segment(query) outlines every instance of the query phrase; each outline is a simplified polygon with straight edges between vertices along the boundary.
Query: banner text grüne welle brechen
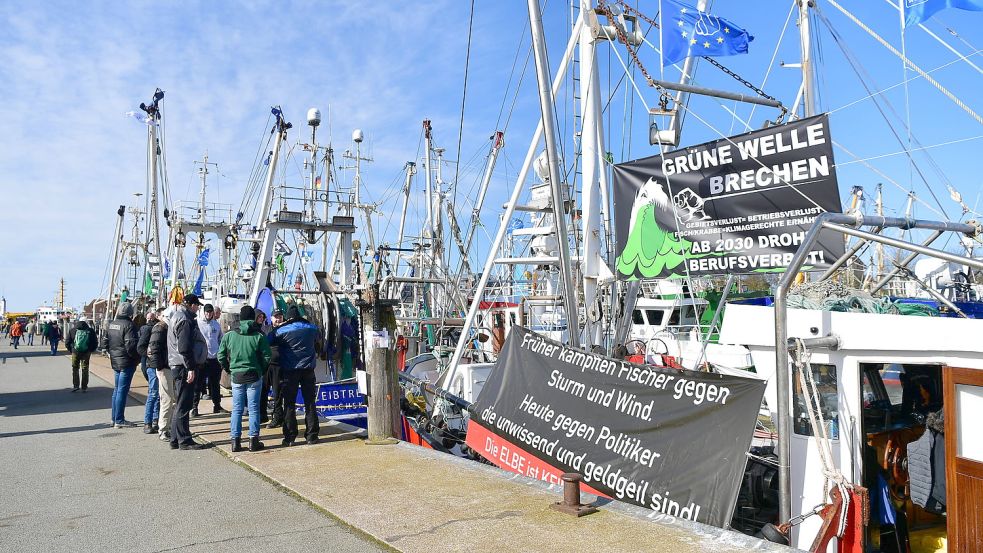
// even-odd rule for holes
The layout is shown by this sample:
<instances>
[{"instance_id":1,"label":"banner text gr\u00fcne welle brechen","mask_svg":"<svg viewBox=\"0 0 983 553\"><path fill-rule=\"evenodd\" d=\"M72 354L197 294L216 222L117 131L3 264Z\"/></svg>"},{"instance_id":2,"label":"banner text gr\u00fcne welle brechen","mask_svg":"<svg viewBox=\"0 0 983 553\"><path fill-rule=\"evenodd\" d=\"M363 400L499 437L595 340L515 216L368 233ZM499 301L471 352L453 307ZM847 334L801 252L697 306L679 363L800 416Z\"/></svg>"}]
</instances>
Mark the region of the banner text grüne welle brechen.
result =
<instances>
[{"instance_id":1,"label":"banner text gr\u00fcne welle brechen","mask_svg":"<svg viewBox=\"0 0 983 553\"><path fill-rule=\"evenodd\" d=\"M828 123L826 114L614 166L613 175L618 277L622 279L655 278L784 271L817 215L841 210ZM835 234L824 232L806 260L806 270L825 268L844 252L844 241Z\"/></svg>"},{"instance_id":2,"label":"banner text gr\u00fcne welle brechen","mask_svg":"<svg viewBox=\"0 0 983 553\"><path fill-rule=\"evenodd\" d=\"M582 474L586 491L653 509L660 516L684 518L721 527L730 522L766 383L757 379L634 364L564 346L516 325L511 330L494 369L471 408L466 444L499 467L533 478L558 483L563 471Z\"/></svg>"}]
</instances>

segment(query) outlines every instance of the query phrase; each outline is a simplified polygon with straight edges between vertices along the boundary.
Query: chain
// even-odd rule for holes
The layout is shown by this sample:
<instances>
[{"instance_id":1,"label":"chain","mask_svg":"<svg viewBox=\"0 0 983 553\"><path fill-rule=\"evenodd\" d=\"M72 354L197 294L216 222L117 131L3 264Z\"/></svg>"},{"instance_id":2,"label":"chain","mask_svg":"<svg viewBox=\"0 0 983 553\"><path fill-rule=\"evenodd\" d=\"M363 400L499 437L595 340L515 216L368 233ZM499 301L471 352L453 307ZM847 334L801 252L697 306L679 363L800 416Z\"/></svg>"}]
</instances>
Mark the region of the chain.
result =
<instances>
[{"instance_id":1,"label":"chain","mask_svg":"<svg viewBox=\"0 0 983 553\"><path fill-rule=\"evenodd\" d=\"M629 42L620 25L614 25L619 41L624 44L633 61L639 69L641 73L646 80L647 84L660 92L660 105L664 107L668 105L668 102L674 100L672 96L666 88L656 83L642 63L637 54ZM608 17L609 21L615 22L616 17L605 2L601 0L598 5L598 9Z\"/></svg>"},{"instance_id":2,"label":"chain","mask_svg":"<svg viewBox=\"0 0 983 553\"><path fill-rule=\"evenodd\" d=\"M766 99L778 102L778 100L736 73L709 56L699 56L701 57L760 96ZM623 0L617 0L618 5L637 16L657 29L661 29L660 25L654 20L627 3ZM780 106L782 113L778 121L783 120L788 111L784 106ZM610 9L604 6L602 1L602 10L611 17ZM621 38L621 30L615 25Z\"/></svg>"}]
</instances>

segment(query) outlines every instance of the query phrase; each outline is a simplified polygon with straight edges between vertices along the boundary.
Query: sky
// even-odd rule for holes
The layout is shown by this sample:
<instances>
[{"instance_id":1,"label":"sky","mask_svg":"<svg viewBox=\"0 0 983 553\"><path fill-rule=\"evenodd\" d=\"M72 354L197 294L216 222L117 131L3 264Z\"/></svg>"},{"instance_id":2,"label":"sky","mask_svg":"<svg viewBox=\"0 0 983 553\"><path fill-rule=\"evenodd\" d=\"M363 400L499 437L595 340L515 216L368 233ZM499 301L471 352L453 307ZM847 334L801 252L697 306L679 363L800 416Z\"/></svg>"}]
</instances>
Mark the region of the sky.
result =
<instances>
[{"instance_id":1,"label":"sky","mask_svg":"<svg viewBox=\"0 0 983 553\"><path fill-rule=\"evenodd\" d=\"M31 310L54 299L60 277L66 280L66 303L77 307L104 291L118 205L131 204L146 185L146 127L124 114L150 99L155 87L164 90L167 172L174 199L197 200L198 183L193 162L205 153L219 166L209 178L208 200L238 205L260 148L268 136L270 106L282 105L294 142L309 136L304 114L315 105L325 114L318 142L331 142L337 153L349 148L352 128L362 129L366 137L363 152L374 160L362 169L367 198L384 201L374 219L379 234L391 237L398 222L397 190L406 161L420 162L421 120L432 119L436 145L445 149L444 181L458 180L459 211L466 220L493 132L504 129L507 143L496 171L487 205L500 205L508 195L540 115L533 62L522 69L530 46L526 2L478 0L472 3L448 0L420 2L68 2L7 2L0 18L0 216L5 233L0 242L0 291L11 310ZM894 107L884 107L899 137L887 125L823 21L815 20L821 110L831 112L831 134L844 148L835 151L842 201L857 184L871 197L878 183L884 183L885 214L903 214L908 189L917 194L916 217L967 219L946 189L950 181L972 210L980 207L979 155L983 126L913 71L826 0L818 0L820 11L862 66L867 83ZM723 64L790 106L801 82L799 70L780 66L800 59L795 17L785 27L791 0L715 0L710 10L748 29L755 37L748 55L719 58ZM983 113L983 75L920 29L909 29L902 44L897 12L887 0L839 2L914 62L975 113ZM656 105L657 95L634 70L628 79L620 59L629 60L623 45L598 47L602 91L609 102L605 115L606 147L616 162L657 154L647 142L647 105ZM777 111L694 97L683 132L683 145L696 144L748 130L731 112L757 129ZM928 21L925 26L983 68L983 13L948 10ZM552 71L569 36L570 2L550 0L543 11ZM695 77L699 85L746 93L741 83L704 63ZM558 133L568 147L574 133L569 85L557 98ZM678 70L661 71L657 52L647 46L638 51L643 64L656 78L677 79ZM916 145L903 126L909 120L913 139L928 149L912 153L938 201L900 151ZM495 231L498 210L485 210L480 239ZM658 0L632 2L647 16L657 17ZM416 187L410 219L417 222L422 208ZM283 178L300 179L296 160ZM467 85L463 123L460 114L467 65ZM641 24L657 46L659 32ZM340 170L339 180L351 182L351 170Z\"/></svg>"}]
</instances>

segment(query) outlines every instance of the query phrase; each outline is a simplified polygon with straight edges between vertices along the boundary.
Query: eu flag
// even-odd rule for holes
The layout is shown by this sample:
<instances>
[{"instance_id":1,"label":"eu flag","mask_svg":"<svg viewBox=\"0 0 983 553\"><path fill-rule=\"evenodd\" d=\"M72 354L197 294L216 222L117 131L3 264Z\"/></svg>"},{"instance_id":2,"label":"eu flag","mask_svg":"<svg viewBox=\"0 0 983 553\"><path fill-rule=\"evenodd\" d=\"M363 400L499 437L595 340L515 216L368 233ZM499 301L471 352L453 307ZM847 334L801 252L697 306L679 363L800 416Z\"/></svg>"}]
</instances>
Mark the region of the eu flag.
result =
<instances>
[{"instance_id":1,"label":"eu flag","mask_svg":"<svg viewBox=\"0 0 983 553\"><path fill-rule=\"evenodd\" d=\"M937 12L950 7L966 10L975 11L983 11L983 0L902 0L902 13L905 23L905 27L916 25L930 18Z\"/></svg>"},{"instance_id":2,"label":"eu flag","mask_svg":"<svg viewBox=\"0 0 983 553\"><path fill-rule=\"evenodd\" d=\"M662 0L663 12L662 17L663 65L670 65L691 56L723 56L747 53L749 43L754 39L747 31L727 20L700 11L695 7L671 0Z\"/></svg>"}]
</instances>

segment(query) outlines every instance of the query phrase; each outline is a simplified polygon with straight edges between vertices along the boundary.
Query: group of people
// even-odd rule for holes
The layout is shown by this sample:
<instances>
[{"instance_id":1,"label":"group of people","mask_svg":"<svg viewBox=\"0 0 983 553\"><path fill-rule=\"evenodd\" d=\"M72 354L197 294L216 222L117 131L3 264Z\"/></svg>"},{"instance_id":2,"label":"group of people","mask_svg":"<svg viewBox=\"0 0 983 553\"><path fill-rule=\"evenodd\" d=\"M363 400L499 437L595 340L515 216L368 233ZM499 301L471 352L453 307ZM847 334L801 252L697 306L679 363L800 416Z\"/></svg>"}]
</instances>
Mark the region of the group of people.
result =
<instances>
[{"instance_id":1,"label":"group of people","mask_svg":"<svg viewBox=\"0 0 983 553\"><path fill-rule=\"evenodd\" d=\"M3 333L9 338L9 343L14 349L18 349L23 338L26 346L34 346L35 335L41 334L42 338L42 344L46 342L50 344L51 351L51 355L56 355L57 351L57 347L62 337L62 331L57 323L50 322L40 323L36 319L25 322L17 320L10 324L5 324L2 329Z\"/></svg>"},{"instance_id":2,"label":"group of people","mask_svg":"<svg viewBox=\"0 0 983 553\"><path fill-rule=\"evenodd\" d=\"M248 447L251 452L265 448L259 437L261 424L268 423L268 428L283 427L283 446L292 446L299 434L294 402L299 389L304 400L306 425L304 436L308 444L318 443L319 425L315 402L315 370L319 340L318 328L303 317L296 306L272 313L272 325L266 326L266 314L247 305L240 309L238 327L223 332L216 309L188 293L181 304L147 313L147 324L139 328L134 323L134 308L126 301L118 307L115 320L109 321L105 344L115 375L111 420L116 428L138 426L124 418L125 401L137 366L143 367L149 390L144 412L144 433L157 435L173 449L192 450L208 447L194 441L190 428L190 418L200 416L199 404L206 396L213 404L213 414L227 413L221 404L221 379L223 370L230 376L232 394L230 433L233 451L242 451L242 414L248 412ZM88 360L96 345L88 341L93 332L82 320L68 336L72 357L74 391L86 389L88 380ZM272 420L268 416L270 391L273 397ZM86 332L84 342L78 336Z\"/></svg>"}]
</instances>

